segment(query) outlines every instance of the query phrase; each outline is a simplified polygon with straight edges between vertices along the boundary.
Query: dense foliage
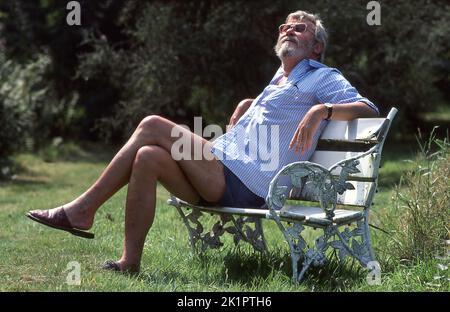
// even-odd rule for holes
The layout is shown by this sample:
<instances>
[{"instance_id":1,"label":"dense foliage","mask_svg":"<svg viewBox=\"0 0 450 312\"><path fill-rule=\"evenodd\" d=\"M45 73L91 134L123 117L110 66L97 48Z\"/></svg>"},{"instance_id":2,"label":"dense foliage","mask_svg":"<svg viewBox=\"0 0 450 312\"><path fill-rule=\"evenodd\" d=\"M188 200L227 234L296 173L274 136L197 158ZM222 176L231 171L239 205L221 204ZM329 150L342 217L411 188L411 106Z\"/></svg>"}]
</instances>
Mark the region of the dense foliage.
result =
<instances>
[{"instance_id":1,"label":"dense foliage","mask_svg":"<svg viewBox=\"0 0 450 312\"><path fill-rule=\"evenodd\" d=\"M0 158L14 150L29 138L35 147L56 136L89 139L107 138L110 142L125 137L142 117L152 114L161 114L178 122L191 124L195 115L202 115L207 121L225 125L236 104L243 98L257 96L280 64L272 51L277 35L277 25L283 22L287 13L300 9L320 13L330 34L330 45L325 63L338 68L364 95L370 97L380 108L384 115L391 106L399 107L403 117L402 130L407 131L417 126L419 112L431 111L436 104L449 100L448 88L450 77L450 52L448 38L450 31L450 8L446 1L381 1L381 26L369 26L366 21L368 1L338 1L326 0L315 3L308 1L211 1L207 0L173 1L80 0L82 26L67 26L67 1L47 0L36 1L20 0L0 0L0 59L1 75L0 107L2 126Z\"/></svg>"},{"instance_id":2,"label":"dense foliage","mask_svg":"<svg viewBox=\"0 0 450 312\"><path fill-rule=\"evenodd\" d=\"M433 133L428 141L420 144L421 152L414 161L414 169L406 172L400 184L396 188L396 194L394 198L395 210L390 220L393 231L392 241L387 247L390 253L395 256L395 260L405 259L415 261L419 259L424 259L438 257L444 257L448 260L450 232L449 226L450 222L449 206L450 198L450 145L448 137L444 140L437 140Z\"/></svg>"}]
</instances>

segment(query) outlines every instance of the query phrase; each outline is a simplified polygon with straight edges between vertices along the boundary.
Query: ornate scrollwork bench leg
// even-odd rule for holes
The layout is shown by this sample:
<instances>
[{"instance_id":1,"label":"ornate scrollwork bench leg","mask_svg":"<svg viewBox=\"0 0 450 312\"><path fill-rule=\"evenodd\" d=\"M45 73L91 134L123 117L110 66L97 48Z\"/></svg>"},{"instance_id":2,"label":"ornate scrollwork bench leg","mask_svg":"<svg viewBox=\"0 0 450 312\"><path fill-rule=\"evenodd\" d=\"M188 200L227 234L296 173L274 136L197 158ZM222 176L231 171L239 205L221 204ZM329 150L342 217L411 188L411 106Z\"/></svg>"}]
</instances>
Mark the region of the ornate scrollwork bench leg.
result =
<instances>
[{"instance_id":1,"label":"ornate scrollwork bench leg","mask_svg":"<svg viewBox=\"0 0 450 312\"><path fill-rule=\"evenodd\" d=\"M306 161L302 162L293 163L284 167L275 177L272 181L269 188L269 194L267 200L273 218L278 225L290 247L292 261L293 279L296 283L300 281L311 264L316 265L322 265L325 260L325 252L328 247L328 240L331 234L330 229L326 227L324 235L316 240L314 247L307 249L307 245L301 234L304 229L300 219L298 222L293 221L294 225L287 229L284 227L276 211L284 207L289 189L294 187L301 190L306 182L317 198L327 218L332 220L336 206L336 200L337 194L332 176L329 170L320 165ZM285 186L278 183L284 175L290 177L291 187ZM302 257L304 260L301 272L298 275L298 262Z\"/></svg>"},{"instance_id":2,"label":"ornate scrollwork bench leg","mask_svg":"<svg viewBox=\"0 0 450 312\"><path fill-rule=\"evenodd\" d=\"M335 233L338 238L330 243L330 246L337 250L339 258L343 263L347 256L354 257L363 267L367 267L368 262L375 261L374 252L371 245L368 222L368 210L366 210L364 218L356 223L356 227L351 230L347 227L343 230L336 229Z\"/></svg>"},{"instance_id":3,"label":"ornate scrollwork bench leg","mask_svg":"<svg viewBox=\"0 0 450 312\"><path fill-rule=\"evenodd\" d=\"M301 235L301 232L306 228L298 222L294 222L286 228L276 215L274 218L279 228L283 234L289 246L291 255L292 272L293 272L292 278L294 282L298 282L298 263L300 259L304 258L304 250L308 247L306 242Z\"/></svg>"},{"instance_id":4,"label":"ornate scrollwork bench leg","mask_svg":"<svg viewBox=\"0 0 450 312\"><path fill-rule=\"evenodd\" d=\"M250 244L254 249L256 251L263 253L267 252L267 247L264 235L262 226L262 222L260 218L252 217L245 217L241 216L235 220L234 216L231 216L234 226L235 227L229 227L225 229L230 234L234 235L234 242L236 246L240 240L242 240Z\"/></svg>"},{"instance_id":5,"label":"ornate scrollwork bench leg","mask_svg":"<svg viewBox=\"0 0 450 312\"><path fill-rule=\"evenodd\" d=\"M232 214L224 213L215 213L220 215L220 220L214 224L211 230L205 233L204 228L199 219L204 215L205 211L202 212L198 207L192 206L182 207L185 206L178 201L175 197L171 197L170 204L176 207L188 231L190 244L193 252L202 253L208 248L214 249L219 248L224 245L219 238L226 232L234 236L233 239L236 246L241 240L251 244L255 251L262 252L266 252L267 248L263 232L262 223L260 218L244 216L240 216L236 219ZM191 209L191 212L184 212L182 208ZM201 247L196 247L199 241L201 242ZM228 226L229 222L233 222Z\"/></svg>"},{"instance_id":6,"label":"ornate scrollwork bench leg","mask_svg":"<svg viewBox=\"0 0 450 312\"><path fill-rule=\"evenodd\" d=\"M330 226L324 229L324 234L315 240L315 245L306 251L304 259L302 266L302 269L297 278L297 282L301 282L306 272L310 266L323 266L326 261L326 256L325 254L329 246L330 246L328 240L332 237L335 230L335 226Z\"/></svg>"},{"instance_id":7,"label":"ornate scrollwork bench leg","mask_svg":"<svg viewBox=\"0 0 450 312\"><path fill-rule=\"evenodd\" d=\"M329 247L334 248L338 253L339 259L343 264L347 256L349 256L355 259L360 263L362 267L367 268L368 263L375 260L374 254L369 235L368 214L368 210L366 210L363 219L356 222L356 226L351 231L349 227L334 225L330 225L323 229L324 234L315 240L315 246L307 250L304 254L304 259L301 272L297 275L297 281L299 282L303 279L304 275L310 266L324 266L326 259L325 253Z\"/></svg>"}]
</instances>

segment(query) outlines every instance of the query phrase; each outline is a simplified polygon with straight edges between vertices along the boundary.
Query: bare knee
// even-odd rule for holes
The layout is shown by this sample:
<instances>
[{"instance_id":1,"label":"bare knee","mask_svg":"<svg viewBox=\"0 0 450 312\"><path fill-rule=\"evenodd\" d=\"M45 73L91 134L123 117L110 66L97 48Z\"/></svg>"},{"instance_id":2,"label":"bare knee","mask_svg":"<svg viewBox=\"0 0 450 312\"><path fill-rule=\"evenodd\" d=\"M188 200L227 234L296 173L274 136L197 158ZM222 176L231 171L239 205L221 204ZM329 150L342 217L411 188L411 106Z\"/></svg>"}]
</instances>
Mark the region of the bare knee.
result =
<instances>
[{"instance_id":1,"label":"bare knee","mask_svg":"<svg viewBox=\"0 0 450 312\"><path fill-rule=\"evenodd\" d=\"M158 146L154 145L144 146L140 148L137 152L135 157L133 166L142 169L150 170L153 172L159 172L164 168L164 164L170 156L164 149Z\"/></svg>"},{"instance_id":2,"label":"bare knee","mask_svg":"<svg viewBox=\"0 0 450 312\"><path fill-rule=\"evenodd\" d=\"M166 120L166 119L160 116L156 115L152 115L145 117L139 124L138 129L142 130L146 132L153 132L157 130Z\"/></svg>"},{"instance_id":3,"label":"bare knee","mask_svg":"<svg viewBox=\"0 0 450 312\"><path fill-rule=\"evenodd\" d=\"M142 145L158 145L158 140L160 140L164 133L164 127L168 124L168 120L160 116L156 115L151 115L144 118L139 124L136 130L135 137Z\"/></svg>"}]
</instances>

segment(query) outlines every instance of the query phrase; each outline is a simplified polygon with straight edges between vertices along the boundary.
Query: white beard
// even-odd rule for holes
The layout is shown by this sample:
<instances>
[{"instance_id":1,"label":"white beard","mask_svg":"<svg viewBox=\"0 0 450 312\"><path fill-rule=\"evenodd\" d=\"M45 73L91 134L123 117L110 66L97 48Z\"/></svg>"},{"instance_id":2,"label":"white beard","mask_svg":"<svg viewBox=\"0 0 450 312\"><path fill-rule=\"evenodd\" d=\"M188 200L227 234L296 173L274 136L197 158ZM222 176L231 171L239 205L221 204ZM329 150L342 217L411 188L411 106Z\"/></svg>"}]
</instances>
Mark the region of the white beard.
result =
<instances>
[{"instance_id":1,"label":"white beard","mask_svg":"<svg viewBox=\"0 0 450 312\"><path fill-rule=\"evenodd\" d=\"M313 44L310 46L303 44L296 40L296 42L292 42L288 41L280 42L280 40L276 43L275 50L276 54L281 60L281 58L292 57L300 57L305 58L312 53Z\"/></svg>"}]
</instances>

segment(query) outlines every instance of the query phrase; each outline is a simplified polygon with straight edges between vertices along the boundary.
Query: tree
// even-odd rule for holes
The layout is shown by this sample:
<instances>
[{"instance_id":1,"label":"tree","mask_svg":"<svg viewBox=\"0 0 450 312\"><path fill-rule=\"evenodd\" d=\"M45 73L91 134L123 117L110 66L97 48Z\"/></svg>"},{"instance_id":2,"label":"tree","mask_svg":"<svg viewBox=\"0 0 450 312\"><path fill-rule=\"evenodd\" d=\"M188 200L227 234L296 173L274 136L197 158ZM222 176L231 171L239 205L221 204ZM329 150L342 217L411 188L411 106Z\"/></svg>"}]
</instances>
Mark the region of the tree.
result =
<instances>
[{"instance_id":1,"label":"tree","mask_svg":"<svg viewBox=\"0 0 450 312\"><path fill-rule=\"evenodd\" d=\"M111 140L126 136L142 117L152 114L161 114L176 121L189 124L193 115L202 115L207 121L225 125L236 104L243 98L257 96L280 64L273 51L277 35L277 27L290 12L300 9L320 13L330 34L330 44L325 63L339 69L361 93L374 101L384 115L391 106L399 107L404 117L405 132L417 126L419 113L433 109L438 102L450 99L447 90L450 68L448 34L450 30L450 10L446 0L418 0L413 4L405 0L381 1L381 26L367 25L367 1L339 1L325 0L318 2L284 0L275 2L270 0L225 2L216 0L158 1L127 1L123 0L79 1L82 8L82 26L67 26L65 1L52 0L30 1L26 0L0 1L0 36L6 58L23 65L39 59L39 55L49 55L50 61L44 77L54 91L55 101L48 105L58 106L57 102L71 103L71 99L77 96L76 108L85 116L76 123L65 127L50 125L49 136L59 132L81 134L81 138L95 139L103 132Z\"/></svg>"}]
</instances>

